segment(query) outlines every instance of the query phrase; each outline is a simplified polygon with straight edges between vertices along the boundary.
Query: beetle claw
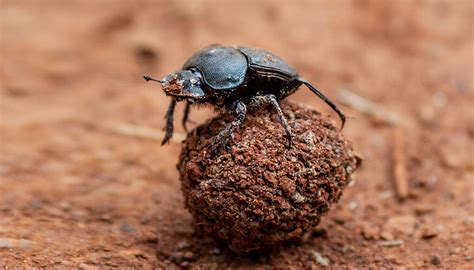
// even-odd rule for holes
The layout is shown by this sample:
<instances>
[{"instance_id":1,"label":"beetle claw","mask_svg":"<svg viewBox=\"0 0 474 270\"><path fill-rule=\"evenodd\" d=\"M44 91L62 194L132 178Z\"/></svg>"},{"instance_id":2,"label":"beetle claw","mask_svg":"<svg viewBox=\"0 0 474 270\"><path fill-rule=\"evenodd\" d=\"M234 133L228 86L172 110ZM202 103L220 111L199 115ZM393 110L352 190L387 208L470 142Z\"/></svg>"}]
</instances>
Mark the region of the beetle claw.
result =
<instances>
[{"instance_id":1,"label":"beetle claw","mask_svg":"<svg viewBox=\"0 0 474 270\"><path fill-rule=\"evenodd\" d=\"M163 145L167 143L168 143L172 136L172 134L170 134L167 132L161 144L162 145Z\"/></svg>"}]
</instances>

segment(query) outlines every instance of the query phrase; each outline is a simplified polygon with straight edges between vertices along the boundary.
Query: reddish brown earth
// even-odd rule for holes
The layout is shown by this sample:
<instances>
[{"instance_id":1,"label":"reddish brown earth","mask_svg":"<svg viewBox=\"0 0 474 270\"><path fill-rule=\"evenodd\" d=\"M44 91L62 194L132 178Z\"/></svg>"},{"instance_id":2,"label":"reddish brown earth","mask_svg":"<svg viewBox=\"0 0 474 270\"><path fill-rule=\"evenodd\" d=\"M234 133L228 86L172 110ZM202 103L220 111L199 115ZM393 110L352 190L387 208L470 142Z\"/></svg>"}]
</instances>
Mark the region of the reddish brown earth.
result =
<instances>
[{"instance_id":1,"label":"reddish brown earth","mask_svg":"<svg viewBox=\"0 0 474 270\"><path fill-rule=\"evenodd\" d=\"M0 268L62 267L87 269L116 267L147 268L183 267L200 268L293 268L393 266L464 268L474 267L474 106L473 1L304 1L293 4L285 1L183 1L63 1L5 0L0 2L0 117L1 152L0 158ZM161 76L178 68L193 51L213 42L251 45L270 49L296 67L301 73L334 100L344 88L372 101L402 118L402 148L407 166L408 196L403 202L397 199L393 182L394 129L381 119L367 116L352 108L343 107L351 117L343 133L366 160L355 174L356 179L304 244L284 246L270 252L248 256L235 255L221 244L196 236L191 217L184 208L176 166L180 150L179 142L161 148L159 140L138 138L124 131L124 123L160 131L168 100L154 84L144 82L140 75ZM316 97L307 90L302 90L290 98L336 116ZM211 110L193 110L191 118L200 124L212 116Z\"/></svg>"}]
</instances>

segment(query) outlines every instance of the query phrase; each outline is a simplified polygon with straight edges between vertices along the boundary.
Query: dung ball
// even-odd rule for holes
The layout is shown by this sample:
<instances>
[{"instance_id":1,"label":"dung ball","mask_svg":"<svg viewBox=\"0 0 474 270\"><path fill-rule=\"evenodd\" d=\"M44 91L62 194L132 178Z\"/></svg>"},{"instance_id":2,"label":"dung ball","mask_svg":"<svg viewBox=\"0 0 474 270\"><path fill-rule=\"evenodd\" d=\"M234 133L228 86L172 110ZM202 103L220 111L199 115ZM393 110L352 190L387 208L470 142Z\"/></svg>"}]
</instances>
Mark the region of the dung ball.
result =
<instances>
[{"instance_id":1,"label":"dung ball","mask_svg":"<svg viewBox=\"0 0 474 270\"><path fill-rule=\"evenodd\" d=\"M204 234L226 242L233 252L243 253L267 249L286 242L300 240L318 224L321 218L341 196L343 190L351 180L350 175L356 169L358 162L351 145L342 135L329 118L314 110L294 103L282 102L281 106L291 128L292 134L292 147L286 148L286 134L275 111L271 108L248 112L243 125L236 130L227 150L223 149L216 155L211 154L212 139L235 118L231 115L220 115L194 129L183 142L183 146L178 165L186 207L193 216L197 230Z\"/></svg>"}]
</instances>

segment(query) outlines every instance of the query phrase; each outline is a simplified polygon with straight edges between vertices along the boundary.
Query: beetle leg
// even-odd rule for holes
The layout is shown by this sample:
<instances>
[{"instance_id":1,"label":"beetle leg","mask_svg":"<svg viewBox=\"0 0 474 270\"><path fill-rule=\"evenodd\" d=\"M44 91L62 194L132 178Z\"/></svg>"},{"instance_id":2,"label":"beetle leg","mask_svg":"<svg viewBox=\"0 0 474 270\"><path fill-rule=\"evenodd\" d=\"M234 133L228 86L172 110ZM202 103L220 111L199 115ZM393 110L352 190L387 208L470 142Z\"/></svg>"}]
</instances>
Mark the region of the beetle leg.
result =
<instances>
[{"instance_id":1,"label":"beetle leg","mask_svg":"<svg viewBox=\"0 0 474 270\"><path fill-rule=\"evenodd\" d=\"M276 110L279 118L280 123L281 123L285 130L287 138L287 147L290 148L292 144L292 134L288 123L286 118L283 113L275 96L273 95L266 95L265 98L267 98L272 105Z\"/></svg>"},{"instance_id":2,"label":"beetle leg","mask_svg":"<svg viewBox=\"0 0 474 270\"><path fill-rule=\"evenodd\" d=\"M309 82L302 78L298 78L297 80L306 85L311 91L317 95L336 112L339 116L342 122L341 129L342 130L344 126L345 122L345 115L342 110L341 110L328 98L317 89L309 83Z\"/></svg>"},{"instance_id":3,"label":"beetle leg","mask_svg":"<svg viewBox=\"0 0 474 270\"><path fill-rule=\"evenodd\" d=\"M182 120L182 125L184 129L187 132L188 131L186 125L187 121L191 122L193 121L189 121L188 116L189 116L190 108L191 104L188 102L186 102L186 105L184 110L184 114Z\"/></svg>"},{"instance_id":4,"label":"beetle leg","mask_svg":"<svg viewBox=\"0 0 474 270\"><path fill-rule=\"evenodd\" d=\"M176 104L176 100L174 99L172 99L170 103L165 117L166 121L166 124L165 129L166 133L161 145L163 145L168 142L171 138L173 134L173 121L174 111Z\"/></svg>"},{"instance_id":5,"label":"beetle leg","mask_svg":"<svg viewBox=\"0 0 474 270\"><path fill-rule=\"evenodd\" d=\"M246 115L247 109L246 105L241 101L237 101L232 105L233 109L236 116L234 120L230 123L213 139L211 149L211 154L213 155L217 154L220 149L227 147L227 144L230 138L232 138L235 130L238 127L242 124L244 120Z\"/></svg>"}]
</instances>

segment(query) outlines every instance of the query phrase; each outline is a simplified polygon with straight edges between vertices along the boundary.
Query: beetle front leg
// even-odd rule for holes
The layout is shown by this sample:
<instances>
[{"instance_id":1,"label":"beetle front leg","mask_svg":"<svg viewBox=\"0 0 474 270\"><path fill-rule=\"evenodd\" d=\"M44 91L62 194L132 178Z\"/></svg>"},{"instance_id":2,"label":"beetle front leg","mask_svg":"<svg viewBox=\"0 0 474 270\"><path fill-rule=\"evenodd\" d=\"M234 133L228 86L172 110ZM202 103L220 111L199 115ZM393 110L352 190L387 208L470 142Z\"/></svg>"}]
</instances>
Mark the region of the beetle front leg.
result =
<instances>
[{"instance_id":1,"label":"beetle front leg","mask_svg":"<svg viewBox=\"0 0 474 270\"><path fill-rule=\"evenodd\" d=\"M233 134L236 128L240 127L244 120L246 115L247 109L246 105L241 101L237 101L233 104L232 108L236 117L233 121L226 126L212 141L211 152L212 155L216 155L221 148L226 148L228 143L229 139L233 137Z\"/></svg>"},{"instance_id":2,"label":"beetle front leg","mask_svg":"<svg viewBox=\"0 0 474 270\"><path fill-rule=\"evenodd\" d=\"M173 134L173 120L174 112L176 104L176 100L174 99L172 99L169 105L166 115L165 114L166 124L165 129L166 133L161 145L163 145L168 142L171 138Z\"/></svg>"},{"instance_id":3,"label":"beetle front leg","mask_svg":"<svg viewBox=\"0 0 474 270\"><path fill-rule=\"evenodd\" d=\"M184 113L182 120L182 125L183 129L187 132L188 131L186 125L187 121L192 122L188 120L190 109L191 104L188 102L187 101L185 106Z\"/></svg>"}]
</instances>

